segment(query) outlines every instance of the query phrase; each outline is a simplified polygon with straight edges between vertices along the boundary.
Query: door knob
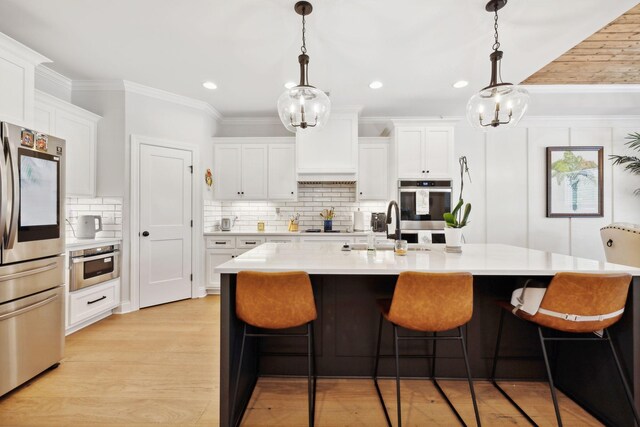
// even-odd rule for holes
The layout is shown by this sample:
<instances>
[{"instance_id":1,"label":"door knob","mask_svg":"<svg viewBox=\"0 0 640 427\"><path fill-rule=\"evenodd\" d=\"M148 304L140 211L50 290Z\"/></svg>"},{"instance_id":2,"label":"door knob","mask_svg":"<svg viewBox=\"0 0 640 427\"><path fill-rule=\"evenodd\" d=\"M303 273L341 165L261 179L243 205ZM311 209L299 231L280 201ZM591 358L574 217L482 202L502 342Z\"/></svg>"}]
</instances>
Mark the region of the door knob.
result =
<instances>
[{"instance_id":1,"label":"door knob","mask_svg":"<svg viewBox=\"0 0 640 427\"><path fill-rule=\"evenodd\" d=\"M146 237L149 236L149 232L148 231L144 231L142 234L142 236Z\"/></svg>"}]
</instances>

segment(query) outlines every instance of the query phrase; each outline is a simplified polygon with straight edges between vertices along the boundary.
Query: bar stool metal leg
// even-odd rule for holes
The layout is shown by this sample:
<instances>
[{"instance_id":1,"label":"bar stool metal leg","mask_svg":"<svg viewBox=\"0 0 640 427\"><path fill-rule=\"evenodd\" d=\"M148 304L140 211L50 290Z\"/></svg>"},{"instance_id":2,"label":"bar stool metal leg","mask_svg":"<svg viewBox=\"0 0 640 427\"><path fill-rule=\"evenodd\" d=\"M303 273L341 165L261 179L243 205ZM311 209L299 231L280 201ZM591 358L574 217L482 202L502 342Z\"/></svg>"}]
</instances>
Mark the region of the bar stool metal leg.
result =
<instances>
[{"instance_id":1,"label":"bar stool metal leg","mask_svg":"<svg viewBox=\"0 0 640 427\"><path fill-rule=\"evenodd\" d=\"M466 343L461 327L459 327L458 330L461 338L461 342L467 375L471 396L474 409L477 426L480 427L481 423L475 393L473 383L470 372L470 366L469 364Z\"/></svg>"},{"instance_id":2,"label":"bar stool metal leg","mask_svg":"<svg viewBox=\"0 0 640 427\"><path fill-rule=\"evenodd\" d=\"M242 411L240 415L236 415L236 411L237 397L239 386L242 369L243 360L247 326L244 323L243 327L243 331L239 364L235 384L234 394L232 402L232 410L231 419L234 426L238 426L241 420ZM236 416L238 417L236 420Z\"/></svg>"},{"instance_id":3,"label":"bar stool metal leg","mask_svg":"<svg viewBox=\"0 0 640 427\"><path fill-rule=\"evenodd\" d=\"M376 356L373 375L374 383L378 397L382 406L387 424L390 427L392 426L392 424L381 393L378 382L378 371L380 356L380 352L382 332L383 320L383 316L384 315L380 314L377 343Z\"/></svg>"},{"instance_id":4,"label":"bar stool metal leg","mask_svg":"<svg viewBox=\"0 0 640 427\"><path fill-rule=\"evenodd\" d=\"M556 394L556 392L549 363L547 352L546 350L545 339L543 335L541 327L538 327L538 329L542 350L548 378L551 393L558 425L558 427L562 427L563 426Z\"/></svg>"},{"instance_id":5,"label":"bar stool metal leg","mask_svg":"<svg viewBox=\"0 0 640 427\"><path fill-rule=\"evenodd\" d=\"M493 363L491 374L490 378L493 385L510 403L532 426L537 427L537 423L522 409L496 381L496 377L497 365L499 357L499 353L501 341L503 330L506 311L504 310L500 310L501 314L500 316L498 332L494 354Z\"/></svg>"},{"instance_id":6,"label":"bar stool metal leg","mask_svg":"<svg viewBox=\"0 0 640 427\"><path fill-rule=\"evenodd\" d=\"M628 401L632 409L635 420L637 425L640 425L640 418L631 393L630 388L626 379L620 362L616 351L610 334L608 330L603 331L606 335L616 366L624 387L625 393Z\"/></svg>"},{"instance_id":7,"label":"bar stool metal leg","mask_svg":"<svg viewBox=\"0 0 640 427\"><path fill-rule=\"evenodd\" d=\"M313 361L313 328L310 321L307 325L307 332L308 350L307 354L308 360L308 388L309 426L312 427L314 426L315 413L315 383L316 385Z\"/></svg>"},{"instance_id":8,"label":"bar stool metal leg","mask_svg":"<svg viewBox=\"0 0 640 427\"><path fill-rule=\"evenodd\" d=\"M394 323L393 327L394 337L394 348L396 371L396 384L397 406L397 414L398 422L397 427L402 427L401 416L401 407L400 384L400 379L399 356L399 347L397 329L397 327Z\"/></svg>"}]
</instances>

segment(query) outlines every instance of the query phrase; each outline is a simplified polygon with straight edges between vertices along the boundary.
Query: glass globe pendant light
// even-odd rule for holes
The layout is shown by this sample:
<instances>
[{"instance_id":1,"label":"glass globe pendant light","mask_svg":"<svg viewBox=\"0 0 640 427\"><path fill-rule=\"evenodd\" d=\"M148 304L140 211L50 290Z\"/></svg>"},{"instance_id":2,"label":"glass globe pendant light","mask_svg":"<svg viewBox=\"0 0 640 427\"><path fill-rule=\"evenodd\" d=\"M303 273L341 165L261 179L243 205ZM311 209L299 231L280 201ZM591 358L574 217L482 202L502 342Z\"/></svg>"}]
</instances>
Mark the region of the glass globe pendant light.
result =
<instances>
[{"instance_id":1,"label":"glass globe pendant light","mask_svg":"<svg viewBox=\"0 0 640 427\"><path fill-rule=\"evenodd\" d=\"M300 129L320 128L327 122L330 112L331 103L325 92L308 84L308 71L309 57L307 53L305 33L306 29L306 22L305 17L312 12L312 5L306 1L298 1L294 7L295 11L302 16L302 40L301 53L298 57L300 68L300 79L298 85L286 90L278 99L277 106L280 119L288 130L295 133Z\"/></svg>"},{"instance_id":2,"label":"glass globe pendant light","mask_svg":"<svg viewBox=\"0 0 640 427\"><path fill-rule=\"evenodd\" d=\"M467 104L467 118L471 125L482 130L494 129L500 127L501 129L515 127L527 111L529 100L529 93L524 88L508 83L502 82L500 67L503 52L499 50L500 46L498 35L498 10L506 5L507 0L491 0L486 6L486 11L494 13L494 19L495 41L493 45L493 51L490 55L491 67L491 77L490 84L470 99Z\"/></svg>"}]
</instances>

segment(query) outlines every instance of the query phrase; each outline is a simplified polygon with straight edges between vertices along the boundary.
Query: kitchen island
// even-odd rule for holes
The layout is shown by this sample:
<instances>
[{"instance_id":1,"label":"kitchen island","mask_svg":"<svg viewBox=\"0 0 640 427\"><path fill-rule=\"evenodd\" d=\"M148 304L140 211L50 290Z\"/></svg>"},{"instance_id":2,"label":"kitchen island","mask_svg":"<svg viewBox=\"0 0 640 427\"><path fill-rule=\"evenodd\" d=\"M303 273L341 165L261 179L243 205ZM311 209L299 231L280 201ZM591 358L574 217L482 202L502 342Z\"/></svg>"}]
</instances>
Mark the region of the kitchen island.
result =
<instances>
[{"instance_id":1,"label":"kitchen island","mask_svg":"<svg viewBox=\"0 0 640 427\"><path fill-rule=\"evenodd\" d=\"M498 244L467 244L461 253L446 253L443 245L433 245L427 250L409 251L408 256L398 256L388 250L369 252L365 250L342 251L340 244L266 243L218 267L215 271L222 274L221 330L221 385L220 426L231 425L232 385L230 379L235 377L239 363L241 324L235 316L235 292L236 274L240 271L306 271L311 277L318 313L316 324L316 361L318 377L372 377L378 319L377 298L391 298L398 273L405 271L444 272L471 272L474 277L474 316L465 329L472 373L475 378L488 378L492 362L500 311L494 300L509 300L513 290L530 277L546 284L557 272L609 273L626 272L634 276L625 312L622 318L610 331L619 349L625 371L633 385L637 406L640 398L640 362L640 269L563 255ZM613 425L633 425L613 363L605 346L597 343L558 343L551 351L556 364L556 383L559 388L599 418ZM237 407L245 408L259 375L306 375L305 340L271 338L247 341ZM499 378L545 380L536 327L510 318L503 333L501 356L511 357L500 361ZM459 350L454 343L444 342L438 345L437 377L464 378L464 367ZM402 361L402 377L430 375L426 359L410 358ZM399 349L402 355L426 355L432 352L432 343L410 339ZM384 328L381 354L392 356L391 328ZM392 357L383 357L379 368L382 376L394 376ZM260 352L260 363L251 363Z\"/></svg>"}]
</instances>

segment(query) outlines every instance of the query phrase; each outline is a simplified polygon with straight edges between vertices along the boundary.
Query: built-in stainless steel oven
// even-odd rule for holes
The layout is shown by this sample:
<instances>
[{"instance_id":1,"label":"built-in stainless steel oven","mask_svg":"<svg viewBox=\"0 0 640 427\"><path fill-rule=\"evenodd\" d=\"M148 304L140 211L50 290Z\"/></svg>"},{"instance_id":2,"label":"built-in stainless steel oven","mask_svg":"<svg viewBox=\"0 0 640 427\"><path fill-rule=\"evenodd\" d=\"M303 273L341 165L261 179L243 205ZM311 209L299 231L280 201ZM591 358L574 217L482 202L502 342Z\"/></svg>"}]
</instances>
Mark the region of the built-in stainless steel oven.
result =
<instances>
[{"instance_id":1,"label":"built-in stainless steel oven","mask_svg":"<svg viewBox=\"0 0 640 427\"><path fill-rule=\"evenodd\" d=\"M418 230L443 230L445 226L443 215L451 210L451 180L400 180L398 184L401 225L401 231Z\"/></svg>"},{"instance_id":2,"label":"built-in stainless steel oven","mask_svg":"<svg viewBox=\"0 0 640 427\"><path fill-rule=\"evenodd\" d=\"M119 245L109 245L82 250L72 251L70 255L70 291L74 291L114 279L119 277L120 273L120 265L119 260L120 256Z\"/></svg>"}]
</instances>

